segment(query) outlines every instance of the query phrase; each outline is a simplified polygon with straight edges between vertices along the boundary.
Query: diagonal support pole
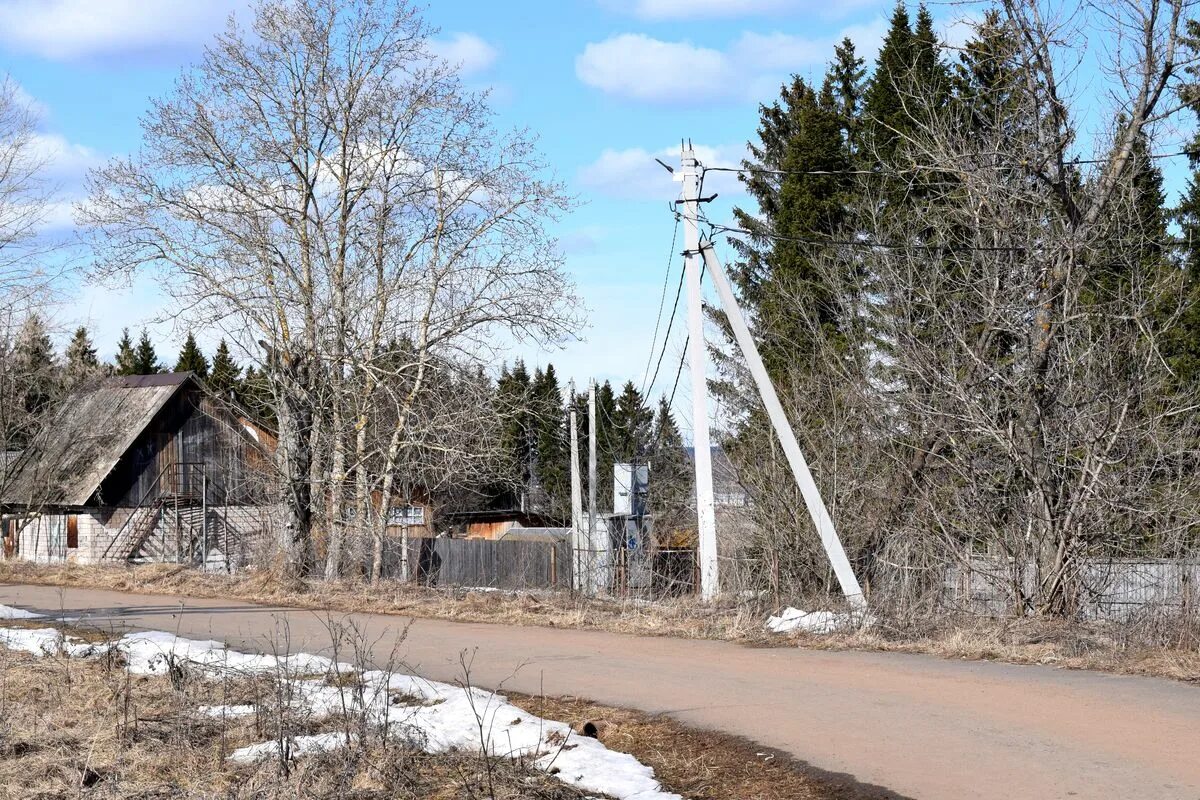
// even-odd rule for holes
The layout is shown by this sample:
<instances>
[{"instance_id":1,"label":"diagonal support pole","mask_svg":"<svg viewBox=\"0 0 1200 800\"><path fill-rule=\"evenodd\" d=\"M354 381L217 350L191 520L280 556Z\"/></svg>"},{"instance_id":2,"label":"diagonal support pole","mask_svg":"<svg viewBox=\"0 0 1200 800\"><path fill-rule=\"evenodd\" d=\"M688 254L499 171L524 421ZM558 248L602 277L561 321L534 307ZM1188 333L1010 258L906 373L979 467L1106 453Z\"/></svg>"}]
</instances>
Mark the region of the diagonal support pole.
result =
<instances>
[{"instance_id":1,"label":"diagonal support pole","mask_svg":"<svg viewBox=\"0 0 1200 800\"><path fill-rule=\"evenodd\" d=\"M784 452L844 595L853 606L861 608L866 605L861 588L850 564L832 521L762 360L723 268L710 241L702 236L699 247L735 338L746 360L770 420Z\"/></svg>"}]
</instances>

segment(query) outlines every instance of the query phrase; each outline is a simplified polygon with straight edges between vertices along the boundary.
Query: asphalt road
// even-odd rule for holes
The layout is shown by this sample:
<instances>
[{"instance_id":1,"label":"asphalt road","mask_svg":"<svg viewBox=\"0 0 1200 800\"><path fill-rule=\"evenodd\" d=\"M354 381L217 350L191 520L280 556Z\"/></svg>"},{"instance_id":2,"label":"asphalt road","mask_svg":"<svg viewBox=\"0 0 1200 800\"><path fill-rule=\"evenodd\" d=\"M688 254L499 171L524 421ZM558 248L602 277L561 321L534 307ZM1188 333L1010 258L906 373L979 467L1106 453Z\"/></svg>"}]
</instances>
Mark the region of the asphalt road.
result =
<instances>
[{"instance_id":1,"label":"asphalt road","mask_svg":"<svg viewBox=\"0 0 1200 800\"><path fill-rule=\"evenodd\" d=\"M410 670L438 681L462 679L465 658L475 685L525 692L587 697L601 703L667 714L687 724L736 734L787 753L816 769L908 797L930 800L1092 798L1099 800L1200 800L1200 688L1172 681L1038 667L948 660L916 655L747 648L729 643L629 636L599 632L418 620L372 614L334 615L337 620L351 619L371 643L373 658L382 665L396 651ZM171 631L186 637L222 640L238 650L330 652L326 614L212 600L2 584L0 604L83 617L95 625Z\"/></svg>"}]
</instances>

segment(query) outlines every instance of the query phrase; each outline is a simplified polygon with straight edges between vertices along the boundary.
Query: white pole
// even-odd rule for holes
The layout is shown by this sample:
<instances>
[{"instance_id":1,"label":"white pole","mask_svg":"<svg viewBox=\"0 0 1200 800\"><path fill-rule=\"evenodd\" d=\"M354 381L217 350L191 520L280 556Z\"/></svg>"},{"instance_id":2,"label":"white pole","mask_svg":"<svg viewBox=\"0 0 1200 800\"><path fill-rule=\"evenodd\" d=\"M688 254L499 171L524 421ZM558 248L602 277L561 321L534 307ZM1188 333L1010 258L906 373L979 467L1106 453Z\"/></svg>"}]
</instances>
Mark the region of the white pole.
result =
<instances>
[{"instance_id":1,"label":"white pole","mask_svg":"<svg viewBox=\"0 0 1200 800\"><path fill-rule=\"evenodd\" d=\"M572 380L570 392L571 403L569 411L570 427L570 460L571 502L573 573L573 588L579 592L587 587L584 581L582 552L583 546L583 521L581 477L579 467L579 450L577 416L575 405L575 386Z\"/></svg>"},{"instance_id":2,"label":"white pole","mask_svg":"<svg viewBox=\"0 0 1200 800\"><path fill-rule=\"evenodd\" d=\"M793 431L760 356L722 266L711 243L705 239L700 245L708 270L731 328L750 369L775 432L778 437L817 531L844 594L851 604L860 607L865 605L861 589Z\"/></svg>"},{"instance_id":3,"label":"white pole","mask_svg":"<svg viewBox=\"0 0 1200 800\"><path fill-rule=\"evenodd\" d=\"M589 402L588 406L589 428L589 519L587 541L588 546L586 559L587 563L586 574L588 592L594 594L599 592L597 569L597 441L596 406L596 384L593 378L589 383Z\"/></svg>"},{"instance_id":4,"label":"white pole","mask_svg":"<svg viewBox=\"0 0 1200 800\"><path fill-rule=\"evenodd\" d=\"M691 377L693 437L696 485L698 533L698 554L701 577L701 597L705 600L712 600L719 593L719 582L708 412L708 397L706 379L706 349L704 340L699 249L698 207L699 191L699 169L690 142L683 147L680 170L675 179L683 183L683 215L686 254L685 263L688 297L689 364Z\"/></svg>"}]
</instances>

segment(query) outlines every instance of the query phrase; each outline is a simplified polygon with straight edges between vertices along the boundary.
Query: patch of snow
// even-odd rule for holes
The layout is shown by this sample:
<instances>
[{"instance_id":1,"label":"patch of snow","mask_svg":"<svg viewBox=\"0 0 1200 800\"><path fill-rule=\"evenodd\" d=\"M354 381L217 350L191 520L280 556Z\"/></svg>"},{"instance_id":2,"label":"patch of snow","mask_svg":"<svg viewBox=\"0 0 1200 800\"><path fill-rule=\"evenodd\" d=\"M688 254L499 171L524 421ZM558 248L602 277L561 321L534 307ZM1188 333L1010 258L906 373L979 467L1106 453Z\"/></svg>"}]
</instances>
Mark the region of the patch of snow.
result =
<instances>
[{"instance_id":1,"label":"patch of snow","mask_svg":"<svg viewBox=\"0 0 1200 800\"><path fill-rule=\"evenodd\" d=\"M295 736L287 742L289 757L294 758L336 750L347 743L346 734L336 732L322 734ZM250 763L268 758L278 758L281 750L279 741L268 741L236 749L228 756L229 760L241 763Z\"/></svg>"},{"instance_id":2,"label":"patch of snow","mask_svg":"<svg viewBox=\"0 0 1200 800\"><path fill-rule=\"evenodd\" d=\"M213 706L203 705L197 708L197 712L202 715L217 718L224 718L248 716L255 714L257 710L256 706L252 704L241 704L237 705L221 705Z\"/></svg>"},{"instance_id":3,"label":"patch of snow","mask_svg":"<svg viewBox=\"0 0 1200 800\"><path fill-rule=\"evenodd\" d=\"M0 605L0 620L35 619L42 617L42 615L19 608Z\"/></svg>"},{"instance_id":4,"label":"patch of snow","mask_svg":"<svg viewBox=\"0 0 1200 800\"><path fill-rule=\"evenodd\" d=\"M0 629L0 645L12 650L29 653L38 656L45 656L60 652L63 640L63 634L56 629L50 628L43 629Z\"/></svg>"},{"instance_id":5,"label":"patch of snow","mask_svg":"<svg viewBox=\"0 0 1200 800\"><path fill-rule=\"evenodd\" d=\"M24 630L0 628L0 645L41 655L59 652L72 657L83 657L114 648L125 655L126 667L133 674L162 675L179 666L212 676L274 673L292 680L293 706L317 721L347 710L364 713L370 721L430 752L466 751L497 757L527 757L565 783L623 800L683 800L680 796L663 790L650 769L629 754L609 750L597 739L577 736L567 724L543 719L521 710L496 693L380 671L362 672L353 686L336 686L323 677L355 673L354 667L306 652L282 657L237 652L218 642L191 640L156 631L127 634L113 642L96 646L73 641L55 629ZM333 750L347 743L345 732L293 737L287 744L289 758ZM280 756L280 742L266 741L237 749L228 758L242 763ZM253 705L199 706L198 713L219 718L254 714Z\"/></svg>"},{"instance_id":6,"label":"patch of snow","mask_svg":"<svg viewBox=\"0 0 1200 800\"><path fill-rule=\"evenodd\" d=\"M823 634L843 630L849 630L868 625L872 622L872 618L859 613L823 611L806 612L789 606L778 616L770 616L767 621L767 628L775 633L785 633L799 630L816 634Z\"/></svg>"}]
</instances>

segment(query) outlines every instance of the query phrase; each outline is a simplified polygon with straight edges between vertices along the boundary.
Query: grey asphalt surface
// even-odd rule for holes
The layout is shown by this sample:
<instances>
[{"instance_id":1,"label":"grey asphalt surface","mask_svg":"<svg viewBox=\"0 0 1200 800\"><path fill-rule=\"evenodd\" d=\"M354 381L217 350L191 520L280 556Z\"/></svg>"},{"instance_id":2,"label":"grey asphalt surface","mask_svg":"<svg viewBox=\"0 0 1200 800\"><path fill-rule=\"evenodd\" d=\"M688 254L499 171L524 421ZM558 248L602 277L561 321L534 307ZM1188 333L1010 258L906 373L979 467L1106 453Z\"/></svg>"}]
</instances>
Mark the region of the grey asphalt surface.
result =
<instances>
[{"instance_id":1,"label":"grey asphalt surface","mask_svg":"<svg viewBox=\"0 0 1200 800\"><path fill-rule=\"evenodd\" d=\"M1165 680L900 654L809 651L791 648L753 649L729 643L631 636L599 632L467 623L333 612L332 619L353 622L370 642L375 662L383 664L396 652L408 669L431 679L453 682L463 678L463 660L471 664L471 683L494 689L586 697L604 704L666 714L684 723L742 736L790 755L815 769L903 796L928 800L1094 798L1098 800L1200 800L1200 687ZM225 601L0 583L0 604L73 617L104 627L171 631L189 638L216 639L240 650L330 652L327 614Z\"/></svg>"}]
</instances>

